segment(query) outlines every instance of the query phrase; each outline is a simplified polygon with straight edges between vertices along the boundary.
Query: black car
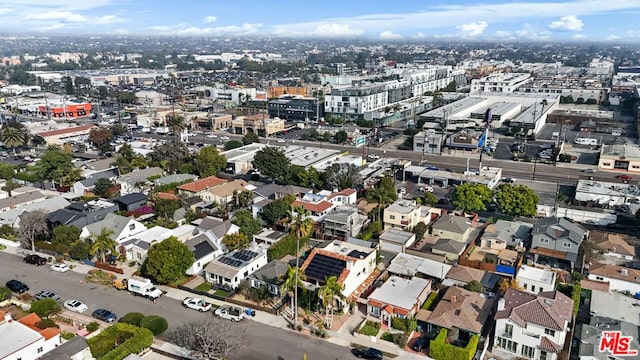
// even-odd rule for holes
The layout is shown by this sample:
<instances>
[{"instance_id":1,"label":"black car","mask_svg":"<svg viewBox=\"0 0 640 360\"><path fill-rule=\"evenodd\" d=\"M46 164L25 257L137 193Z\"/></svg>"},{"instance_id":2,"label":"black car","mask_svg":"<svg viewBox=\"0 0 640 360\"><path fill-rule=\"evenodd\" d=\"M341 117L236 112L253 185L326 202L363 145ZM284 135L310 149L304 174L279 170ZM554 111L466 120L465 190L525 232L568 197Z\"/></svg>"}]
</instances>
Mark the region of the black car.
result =
<instances>
[{"instance_id":1,"label":"black car","mask_svg":"<svg viewBox=\"0 0 640 360\"><path fill-rule=\"evenodd\" d=\"M422 352L426 349L428 342L427 338L425 337L421 337L417 339L416 339L412 346L411 347L412 350L418 352Z\"/></svg>"},{"instance_id":2,"label":"black car","mask_svg":"<svg viewBox=\"0 0 640 360\"><path fill-rule=\"evenodd\" d=\"M375 360L381 360L383 359L383 355L381 351L373 348L362 348L358 349L352 349L352 354L359 358Z\"/></svg>"},{"instance_id":3,"label":"black car","mask_svg":"<svg viewBox=\"0 0 640 360\"><path fill-rule=\"evenodd\" d=\"M33 254L31 255L27 255L23 260L23 262L30 264L34 264L38 266L43 265L47 263L46 259L38 255Z\"/></svg>"},{"instance_id":4,"label":"black car","mask_svg":"<svg viewBox=\"0 0 640 360\"><path fill-rule=\"evenodd\" d=\"M13 279L11 280L10 280L6 283L6 287L10 289L11 291L15 293L20 294L27 292L30 288L25 284L17 280Z\"/></svg>"},{"instance_id":5,"label":"black car","mask_svg":"<svg viewBox=\"0 0 640 360\"><path fill-rule=\"evenodd\" d=\"M103 321L109 323L115 322L117 318L116 314L115 314L108 310L104 309L96 309L91 315L95 318Z\"/></svg>"}]
</instances>

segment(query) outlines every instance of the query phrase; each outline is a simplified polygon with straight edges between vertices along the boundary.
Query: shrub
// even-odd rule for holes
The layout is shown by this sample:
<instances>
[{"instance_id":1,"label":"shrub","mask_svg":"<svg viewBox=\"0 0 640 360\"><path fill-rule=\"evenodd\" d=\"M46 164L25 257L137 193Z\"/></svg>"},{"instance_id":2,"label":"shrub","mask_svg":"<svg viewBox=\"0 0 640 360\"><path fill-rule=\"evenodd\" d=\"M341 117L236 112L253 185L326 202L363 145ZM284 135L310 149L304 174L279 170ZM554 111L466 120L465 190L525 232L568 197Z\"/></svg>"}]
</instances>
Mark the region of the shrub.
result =
<instances>
[{"instance_id":1,"label":"shrub","mask_svg":"<svg viewBox=\"0 0 640 360\"><path fill-rule=\"evenodd\" d=\"M62 338L66 340L69 340L73 339L76 335L73 333L66 332L62 332L61 335Z\"/></svg>"},{"instance_id":2,"label":"shrub","mask_svg":"<svg viewBox=\"0 0 640 360\"><path fill-rule=\"evenodd\" d=\"M404 332L410 332L415 330L417 326L417 323L415 319L409 318L405 318L405 319L397 317L393 317L392 320L392 328L403 331Z\"/></svg>"},{"instance_id":3,"label":"shrub","mask_svg":"<svg viewBox=\"0 0 640 360\"><path fill-rule=\"evenodd\" d=\"M140 322L140 327L148 329L156 336L166 331L168 327L168 323L166 319L160 316L154 315L150 315L143 318Z\"/></svg>"},{"instance_id":4,"label":"shrub","mask_svg":"<svg viewBox=\"0 0 640 360\"><path fill-rule=\"evenodd\" d=\"M36 323L36 325L39 329L54 328L59 328L59 326L54 320L50 319L42 319L40 322Z\"/></svg>"},{"instance_id":5,"label":"shrub","mask_svg":"<svg viewBox=\"0 0 640 360\"><path fill-rule=\"evenodd\" d=\"M96 336L87 340L93 357L103 360L121 360L132 354L136 354L149 347L153 341L153 335L150 330L123 323L118 323L109 327Z\"/></svg>"},{"instance_id":6,"label":"shrub","mask_svg":"<svg viewBox=\"0 0 640 360\"><path fill-rule=\"evenodd\" d=\"M380 328L380 323L373 321L366 321L365 325L361 327L358 331L358 333L369 336L377 336L378 333Z\"/></svg>"},{"instance_id":7,"label":"shrub","mask_svg":"<svg viewBox=\"0 0 640 360\"><path fill-rule=\"evenodd\" d=\"M86 328L89 333L92 333L98 330L99 328L99 324L95 321L93 321L86 325Z\"/></svg>"},{"instance_id":8,"label":"shrub","mask_svg":"<svg viewBox=\"0 0 640 360\"><path fill-rule=\"evenodd\" d=\"M447 329L441 329L436 338L429 343L429 356L436 359L443 360L472 360L476 352L479 340L478 335L472 335L467 346L463 348L450 344L446 343L447 333Z\"/></svg>"},{"instance_id":9,"label":"shrub","mask_svg":"<svg viewBox=\"0 0 640 360\"><path fill-rule=\"evenodd\" d=\"M118 322L123 323L139 326L142 320L145 316L144 314L137 312L132 312L126 314L119 319Z\"/></svg>"},{"instance_id":10,"label":"shrub","mask_svg":"<svg viewBox=\"0 0 640 360\"><path fill-rule=\"evenodd\" d=\"M47 299L37 300L32 302L31 306L30 311L36 313L40 317L45 319L51 316L60 312L61 308L57 301L51 298L45 298Z\"/></svg>"},{"instance_id":11,"label":"shrub","mask_svg":"<svg viewBox=\"0 0 640 360\"><path fill-rule=\"evenodd\" d=\"M6 287L0 287L0 302L8 299L11 298L11 291Z\"/></svg>"},{"instance_id":12,"label":"shrub","mask_svg":"<svg viewBox=\"0 0 640 360\"><path fill-rule=\"evenodd\" d=\"M297 241L294 235L291 234L284 237L284 238L277 242L269 248L267 253L269 261L276 259L280 259L286 255L296 255L296 243ZM310 237L304 237L299 240L299 248L302 249L307 243Z\"/></svg>"},{"instance_id":13,"label":"shrub","mask_svg":"<svg viewBox=\"0 0 640 360\"><path fill-rule=\"evenodd\" d=\"M438 293L436 292L431 292L425 301L421 308L425 310L432 310L435 304L435 302L438 296Z\"/></svg>"},{"instance_id":14,"label":"shrub","mask_svg":"<svg viewBox=\"0 0 640 360\"><path fill-rule=\"evenodd\" d=\"M573 315L576 316L579 310L580 303L581 297L581 287L580 283L575 283L573 286L572 290L571 297L574 302L573 307Z\"/></svg>"}]
</instances>

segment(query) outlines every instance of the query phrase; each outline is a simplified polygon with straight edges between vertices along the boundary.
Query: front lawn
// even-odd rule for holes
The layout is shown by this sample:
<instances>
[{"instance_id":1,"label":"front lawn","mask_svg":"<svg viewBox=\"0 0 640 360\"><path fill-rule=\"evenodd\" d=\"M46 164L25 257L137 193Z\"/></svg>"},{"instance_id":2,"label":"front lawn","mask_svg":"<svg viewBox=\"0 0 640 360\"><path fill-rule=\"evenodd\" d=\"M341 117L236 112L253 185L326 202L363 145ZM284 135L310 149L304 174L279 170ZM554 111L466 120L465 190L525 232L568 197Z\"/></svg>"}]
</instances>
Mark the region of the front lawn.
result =
<instances>
[{"instance_id":1,"label":"front lawn","mask_svg":"<svg viewBox=\"0 0 640 360\"><path fill-rule=\"evenodd\" d=\"M203 292L208 292L212 289L212 285L210 282L206 282L206 281L195 287L195 291L196 290Z\"/></svg>"},{"instance_id":2,"label":"front lawn","mask_svg":"<svg viewBox=\"0 0 640 360\"><path fill-rule=\"evenodd\" d=\"M217 289L214 293L214 295L225 298L229 296L230 292L223 289Z\"/></svg>"},{"instance_id":3,"label":"front lawn","mask_svg":"<svg viewBox=\"0 0 640 360\"><path fill-rule=\"evenodd\" d=\"M369 336L377 336L378 333L380 329L380 324L379 322L371 321L367 321L364 326L361 327L358 331L358 333Z\"/></svg>"}]
</instances>

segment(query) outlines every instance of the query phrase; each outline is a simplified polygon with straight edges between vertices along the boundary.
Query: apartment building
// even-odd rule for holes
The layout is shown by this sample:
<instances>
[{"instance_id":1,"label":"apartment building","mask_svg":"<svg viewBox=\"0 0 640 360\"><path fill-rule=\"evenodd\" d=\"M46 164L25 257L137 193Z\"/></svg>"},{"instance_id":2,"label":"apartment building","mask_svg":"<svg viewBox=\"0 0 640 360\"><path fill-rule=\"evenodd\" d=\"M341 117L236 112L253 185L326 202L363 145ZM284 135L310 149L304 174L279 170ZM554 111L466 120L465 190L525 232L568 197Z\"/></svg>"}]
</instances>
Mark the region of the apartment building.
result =
<instances>
[{"instance_id":1,"label":"apartment building","mask_svg":"<svg viewBox=\"0 0 640 360\"><path fill-rule=\"evenodd\" d=\"M488 92L511 93L515 91L521 86L531 81L531 75L527 73L497 73L495 74L491 74L479 79L473 79L471 82L471 93Z\"/></svg>"},{"instance_id":2,"label":"apartment building","mask_svg":"<svg viewBox=\"0 0 640 360\"><path fill-rule=\"evenodd\" d=\"M427 226L431 221L433 213L439 213L426 206L417 205L413 200L400 199L395 202L384 209L383 220L384 230L394 228L406 231L410 231L420 222L424 222Z\"/></svg>"}]
</instances>

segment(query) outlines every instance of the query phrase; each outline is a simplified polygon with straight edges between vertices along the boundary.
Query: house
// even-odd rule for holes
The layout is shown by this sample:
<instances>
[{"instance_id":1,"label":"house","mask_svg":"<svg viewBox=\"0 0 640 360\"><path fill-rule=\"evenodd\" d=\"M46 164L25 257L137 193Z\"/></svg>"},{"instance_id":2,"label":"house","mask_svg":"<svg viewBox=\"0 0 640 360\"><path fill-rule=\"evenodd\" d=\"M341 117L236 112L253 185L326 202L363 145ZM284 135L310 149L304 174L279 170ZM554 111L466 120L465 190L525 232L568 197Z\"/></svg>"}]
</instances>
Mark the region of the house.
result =
<instances>
[{"instance_id":1,"label":"house","mask_svg":"<svg viewBox=\"0 0 640 360\"><path fill-rule=\"evenodd\" d=\"M313 248L301 266L300 271L305 274L306 278L305 282L309 288L316 288L325 285L327 278L334 276L337 277L338 283L343 286L342 295L347 298L373 273L376 267L376 251L377 250L341 241L334 240L322 248L317 247ZM346 302L341 305L346 306Z\"/></svg>"},{"instance_id":2,"label":"house","mask_svg":"<svg viewBox=\"0 0 640 360\"><path fill-rule=\"evenodd\" d=\"M575 266L575 262L578 257L579 249L583 241L588 235L588 231L581 226L571 222L564 218L542 218L534 226L532 230L532 243L530 253L534 255L534 262L544 265L548 262L555 263L568 262L572 270Z\"/></svg>"},{"instance_id":3,"label":"house","mask_svg":"<svg viewBox=\"0 0 640 360\"><path fill-rule=\"evenodd\" d=\"M402 253L405 252L405 249L413 245L416 240L416 235L413 233L394 228L390 228L383 231L383 232L379 237L379 246L381 250L398 253Z\"/></svg>"},{"instance_id":4,"label":"house","mask_svg":"<svg viewBox=\"0 0 640 360\"><path fill-rule=\"evenodd\" d=\"M107 179L111 181L115 180L119 174L117 169L112 168L102 171L93 173L89 175L84 179L77 182L73 184L71 191L76 194L83 194L87 191L91 191L94 187L98 179Z\"/></svg>"},{"instance_id":5,"label":"house","mask_svg":"<svg viewBox=\"0 0 640 360\"><path fill-rule=\"evenodd\" d=\"M120 211L134 211L147 204L147 195L139 192L134 192L111 200L118 205Z\"/></svg>"},{"instance_id":6,"label":"house","mask_svg":"<svg viewBox=\"0 0 640 360\"><path fill-rule=\"evenodd\" d=\"M93 160L89 161L76 163L76 167L83 169L83 176L87 177L92 174L115 168L114 163L114 158L106 158L104 159Z\"/></svg>"},{"instance_id":7,"label":"house","mask_svg":"<svg viewBox=\"0 0 640 360\"><path fill-rule=\"evenodd\" d=\"M194 221L193 220L192 224L198 227L201 232L211 231L217 239L221 239L225 236L230 234L237 233L240 228L229 220L224 220L214 217L208 216Z\"/></svg>"},{"instance_id":8,"label":"house","mask_svg":"<svg viewBox=\"0 0 640 360\"><path fill-rule=\"evenodd\" d=\"M25 359L36 359L46 354L54 349L61 344L60 329L51 327L41 329L36 326L42 319L34 313L32 313L16 321L12 318L11 314L4 311L0 311L0 359L14 360Z\"/></svg>"},{"instance_id":9,"label":"house","mask_svg":"<svg viewBox=\"0 0 640 360\"><path fill-rule=\"evenodd\" d=\"M322 195L310 193L306 193L302 198L297 199L292 202L291 207L294 208L300 206L307 210L311 213L310 217L316 222L321 222L324 218L336 205L326 200L326 197Z\"/></svg>"},{"instance_id":10,"label":"house","mask_svg":"<svg viewBox=\"0 0 640 360\"><path fill-rule=\"evenodd\" d=\"M404 253L398 253L391 261L386 270L391 274L407 277L406 276L412 277L419 275L419 276L439 281L443 281L450 270L452 266L430 259Z\"/></svg>"},{"instance_id":11,"label":"house","mask_svg":"<svg viewBox=\"0 0 640 360\"><path fill-rule=\"evenodd\" d=\"M101 220L85 226L81 229L80 238L82 239L91 238L93 234L100 234L103 228L109 230L113 231L112 240L121 243L124 239L147 230L146 226L132 217L127 217L115 214L116 213L109 213Z\"/></svg>"},{"instance_id":12,"label":"house","mask_svg":"<svg viewBox=\"0 0 640 360\"><path fill-rule=\"evenodd\" d=\"M519 221L510 221L499 219L495 223L487 225L480 240L480 247L492 249L506 249L507 246L513 247L520 246L522 242L529 240L532 227L533 229L533 224Z\"/></svg>"},{"instance_id":13,"label":"house","mask_svg":"<svg viewBox=\"0 0 640 360\"><path fill-rule=\"evenodd\" d=\"M206 280L211 283L230 287L234 289L245 279L251 274L266 265L268 261L266 251L257 247L249 249L235 250L221 257L210 262L204 269Z\"/></svg>"},{"instance_id":14,"label":"house","mask_svg":"<svg viewBox=\"0 0 640 360\"><path fill-rule=\"evenodd\" d=\"M151 228L138 233L120 241L118 249L121 254L124 253L126 257L127 261L135 261L139 264L142 264L146 258L148 249L155 244L163 241L172 236L173 234L172 230L159 226L155 226Z\"/></svg>"},{"instance_id":15,"label":"house","mask_svg":"<svg viewBox=\"0 0 640 360\"><path fill-rule=\"evenodd\" d=\"M250 184L243 180L236 179L231 181L220 184L221 185L214 186L199 193L199 197L204 201L215 202L219 204L228 204L234 202L234 194L247 190L247 189Z\"/></svg>"},{"instance_id":16,"label":"house","mask_svg":"<svg viewBox=\"0 0 640 360\"><path fill-rule=\"evenodd\" d=\"M202 196L203 193L208 192L213 188L214 188L228 182L228 180L222 179L215 176L211 176L206 178L200 179L181 185L176 188L178 194L187 197L198 196Z\"/></svg>"},{"instance_id":17,"label":"house","mask_svg":"<svg viewBox=\"0 0 640 360\"><path fill-rule=\"evenodd\" d=\"M367 315L373 317L378 318L384 324L391 327L391 320L393 317L410 318L415 316L431 291L431 281L417 277L406 279L396 276L391 276L383 285L373 291L367 299Z\"/></svg>"},{"instance_id":18,"label":"house","mask_svg":"<svg viewBox=\"0 0 640 360\"><path fill-rule=\"evenodd\" d=\"M282 286L283 287L289 267L289 264L280 260L272 260L264 266L251 274L249 274L248 278L250 286L254 288L258 288L266 286L270 294L275 297L280 298L284 295Z\"/></svg>"},{"instance_id":19,"label":"house","mask_svg":"<svg viewBox=\"0 0 640 360\"><path fill-rule=\"evenodd\" d=\"M542 292L536 295L510 288L498 302L497 311L495 315L494 351L497 349L508 358L516 359L521 357L537 360L558 360L560 353L564 346L565 340L570 329L569 324L572 320L573 300L565 295L558 291Z\"/></svg>"},{"instance_id":20,"label":"house","mask_svg":"<svg viewBox=\"0 0 640 360\"><path fill-rule=\"evenodd\" d=\"M356 205L357 201L357 191L351 188L347 188L340 191L333 192L327 195L326 199L333 204L338 206L345 205Z\"/></svg>"},{"instance_id":21,"label":"house","mask_svg":"<svg viewBox=\"0 0 640 360\"><path fill-rule=\"evenodd\" d=\"M186 242L185 243L194 254L194 261L190 268L186 270L187 275L197 275L202 273L204 268L207 264L223 255L225 251L224 247L219 239L210 231L206 231L199 234Z\"/></svg>"},{"instance_id":22,"label":"house","mask_svg":"<svg viewBox=\"0 0 640 360\"><path fill-rule=\"evenodd\" d=\"M172 175L165 176L154 180L153 183L156 186L166 185L173 184L181 184L190 181L194 181L198 179L198 176L191 174L170 174Z\"/></svg>"},{"instance_id":23,"label":"house","mask_svg":"<svg viewBox=\"0 0 640 360\"><path fill-rule=\"evenodd\" d=\"M640 344L638 341L640 334L639 328L631 323L626 321L599 316L591 316L589 323L581 324L577 324L575 333L580 340L578 354L580 360L610 360L612 354L608 351L600 351L600 343L605 331L621 332L622 336L630 336L629 344L629 350L632 351L640 352ZM630 356L625 358L631 358ZM624 359L625 357L619 358Z\"/></svg>"},{"instance_id":24,"label":"house","mask_svg":"<svg viewBox=\"0 0 640 360\"><path fill-rule=\"evenodd\" d=\"M253 236L253 241L259 244L265 244L270 246L276 243L285 237L287 233L282 232L267 228L263 228L261 232Z\"/></svg>"},{"instance_id":25,"label":"house","mask_svg":"<svg viewBox=\"0 0 640 360\"><path fill-rule=\"evenodd\" d=\"M163 170L158 167L150 167L143 169L134 169L130 172L126 174L120 176L116 179L116 183L120 185L120 193L124 195L135 192L140 192L145 191L145 185L149 183L148 179L155 176L159 176L163 174Z\"/></svg>"},{"instance_id":26,"label":"house","mask_svg":"<svg viewBox=\"0 0 640 360\"><path fill-rule=\"evenodd\" d=\"M518 285L525 291L535 295L541 292L553 291L555 289L556 281L556 273L550 270L523 265L519 269L515 278Z\"/></svg>"},{"instance_id":27,"label":"house","mask_svg":"<svg viewBox=\"0 0 640 360\"><path fill-rule=\"evenodd\" d=\"M457 336L451 339L456 340L468 341L472 335L481 335L486 331L489 326L494 304L494 300L487 298L481 294L457 287L453 286L448 288L441 299L426 320L427 326L427 332L430 334L436 334L442 329L447 329L450 336Z\"/></svg>"},{"instance_id":28,"label":"house","mask_svg":"<svg viewBox=\"0 0 640 360\"><path fill-rule=\"evenodd\" d=\"M453 286L464 287L473 280L477 282L483 287L483 292L491 292L495 291L500 280L499 276L495 274L481 270L461 265L457 265L452 267L446 275L445 279L442 283L443 286Z\"/></svg>"},{"instance_id":29,"label":"house","mask_svg":"<svg viewBox=\"0 0 640 360\"><path fill-rule=\"evenodd\" d=\"M18 193L12 192L12 196L0 199L0 212L8 211L45 200L48 197L40 191L35 191L31 191L23 193Z\"/></svg>"},{"instance_id":30,"label":"house","mask_svg":"<svg viewBox=\"0 0 640 360\"><path fill-rule=\"evenodd\" d=\"M19 219L22 213L38 210L48 213L65 208L71 204L68 200L61 196L54 196L41 201L36 202L16 208L0 212L0 225L7 224L19 229L20 222Z\"/></svg>"},{"instance_id":31,"label":"house","mask_svg":"<svg viewBox=\"0 0 640 360\"><path fill-rule=\"evenodd\" d=\"M466 243L451 239L447 238L439 238L431 247L431 251L433 254L442 255L447 261L452 262L457 262L464 251L467 245Z\"/></svg>"},{"instance_id":32,"label":"house","mask_svg":"<svg viewBox=\"0 0 640 360\"><path fill-rule=\"evenodd\" d=\"M341 206L337 206L324 217L320 226L321 235L318 237L327 240L345 240L349 237L356 237L368 223L369 220L367 216L360 213L356 207L347 205L343 205Z\"/></svg>"},{"instance_id":33,"label":"house","mask_svg":"<svg viewBox=\"0 0 640 360\"><path fill-rule=\"evenodd\" d=\"M604 256L627 260L633 260L636 254L635 247L628 242L630 236L623 234L618 234L595 230L589 232L589 239L595 248L603 252Z\"/></svg>"},{"instance_id":34,"label":"house","mask_svg":"<svg viewBox=\"0 0 640 360\"><path fill-rule=\"evenodd\" d=\"M622 320L630 323L635 326L640 327L640 299L617 292L613 291L592 291L589 312L591 316L597 315L598 316L610 318L617 320Z\"/></svg>"},{"instance_id":35,"label":"house","mask_svg":"<svg viewBox=\"0 0 640 360\"><path fill-rule=\"evenodd\" d=\"M609 282L609 289L620 292L629 292L632 294L640 293L640 270L633 269L610 264L595 263L589 269L588 279L603 282Z\"/></svg>"},{"instance_id":36,"label":"house","mask_svg":"<svg viewBox=\"0 0 640 360\"><path fill-rule=\"evenodd\" d=\"M51 212L46 218L52 227L63 225L75 226L81 229L85 226L104 219L107 214L117 212L119 208L117 204L102 199L73 203L65 208Z\"/></svg>"},{"instance_id":37,"label":"house","mask_svg":"<svg viewBox=\"0 0 640 360\"><path fill-rule=\"evenodd\" d=\"M452 212L448 214L445 214L438 218L432 226L431 231L432 235L437 236L441 239L449 239L464 244L468 244L471 239L470 238L473 232L472 221L466 217L453 214Z\"/></svg>"},{"instance_id":38,"label":"house","mask_svg":"<svg viewBox=\"0 0 640 360\"><path fill-rule=\"evenodd\" d=\"M303 195L312 191L312 189L304 187L293 185L282 185L274 183L270 183L259 187L252 191L255 193L256 197L260 197L266 199L274 200L282 198L286 195L290 194L296 197L302 197Z\"/></svg>"},{"instance_id":39,"label":"house","mask_svg":"<svg viewBox=\"0 0 640 360\"><path fill-rule=\"evenodd\" d=\"M400 199L387 207L383 213L383 221L384 229L395 228L407 231L411 231L420 221L428 225L431 223L432 215L441 213L439 209L417 205L413 200Z\"/></svg>"},{"instance_id":40,"label":"house","mask_svg":"<svg viewBox=\"0 0 640 360\"><path fill-rule=\"evenodd\" d=\"M76 336L70 340L64 342L64 343L45 354L37 359L41 360L83 360L92 358L88 343L85 337L81 336Z\"/></svg>"}]
</instances>

